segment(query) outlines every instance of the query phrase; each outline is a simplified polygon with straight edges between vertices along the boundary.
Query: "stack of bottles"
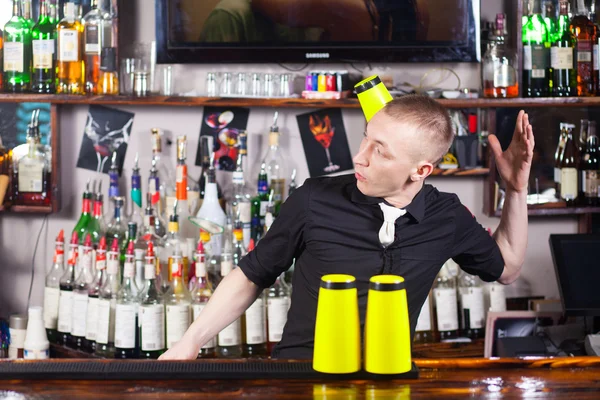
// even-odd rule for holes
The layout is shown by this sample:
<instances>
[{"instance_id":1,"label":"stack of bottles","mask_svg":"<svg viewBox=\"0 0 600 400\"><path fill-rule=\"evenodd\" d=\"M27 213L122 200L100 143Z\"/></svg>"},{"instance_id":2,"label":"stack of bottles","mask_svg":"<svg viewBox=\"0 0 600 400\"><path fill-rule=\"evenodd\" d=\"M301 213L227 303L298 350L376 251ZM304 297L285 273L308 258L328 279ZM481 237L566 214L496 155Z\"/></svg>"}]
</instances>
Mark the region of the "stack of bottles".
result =
<instances>
[{"instance_id":1,"label":"stack of bottles","mask_svg":"<svg viewBox=\"0 0 600 400\"><path fill-rule=\"evenodd\" d=\"M66 249L64 232L60 233L56 240L54 262L46 278L44 301L44 319L49 341L106 357L125 358L156 358L179 341L192 322L196 319L220 282L260 240L278 215L286 184L284 163L278 144L279 132L275 121L270 133L270 148L261 162L257 194L253 196L243 174L247 153L245 132L239 135L237 166L233 176L233 194L224 211L219 198L222 194L216 180L212 142L203 139L203 165L202 176L196 185L200 190L194 201L188 184L185 136L177 139L177 166L174 174L160 161L161 139L159 130L152 129L153 155L146 196L142 196L140 171L137 158L131 178L131 195L125 198L119 191L119 175L115 156L111 167L108 193L113 217L105 224L103 187L88 182L82 201L82 213L73 230ZM224 329L201 349L199 357L267 357L274 345L280 341L290 304L291 286L282 275L258 297L241 318ZM132 210L128 218L125 212L126 204L130 204ZM289 192L295 185L290 183Z\"/></svg>"},{"instance_id":2,"label":"stack of bottles","mask_svg":"<svg viewBox=\"0 0 600 400\"><path fill-rule=\"evenodd\" d=\"M13 0L13 15L3 28L3 42L2 89L6 92L19 92L73 94L119 94L117 50L117 26L115 14L110 0L91 0L91 10L83 17L80 1L67 0L61 13L65 16L60 20L56 0L40 0L38 21L32 20L32 0Z\"/></svg>"}]
</instances>

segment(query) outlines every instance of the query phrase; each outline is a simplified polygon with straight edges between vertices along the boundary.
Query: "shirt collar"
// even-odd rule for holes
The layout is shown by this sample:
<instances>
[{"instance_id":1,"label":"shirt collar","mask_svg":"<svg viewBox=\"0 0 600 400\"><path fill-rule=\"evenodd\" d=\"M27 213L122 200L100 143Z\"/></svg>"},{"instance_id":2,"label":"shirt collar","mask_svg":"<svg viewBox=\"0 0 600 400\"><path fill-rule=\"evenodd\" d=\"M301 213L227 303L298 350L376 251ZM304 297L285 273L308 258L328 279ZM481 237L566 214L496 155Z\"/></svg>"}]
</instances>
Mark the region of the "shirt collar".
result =
<instances>
[{"instance_id":1,"label":"shirt collar","mask_svg":"<svg viewBox=\"0 0 600 400\"><path fill-rule=\"evenodd\" d=\"M405 209L417 222L421 222L424 218L425 204L425 184ZM382 202L388 204L383 198L367 196L361 192L355 184L352 186L351 199L352 201L359 204L376 205Z\"/></svg>"}]
</instances>

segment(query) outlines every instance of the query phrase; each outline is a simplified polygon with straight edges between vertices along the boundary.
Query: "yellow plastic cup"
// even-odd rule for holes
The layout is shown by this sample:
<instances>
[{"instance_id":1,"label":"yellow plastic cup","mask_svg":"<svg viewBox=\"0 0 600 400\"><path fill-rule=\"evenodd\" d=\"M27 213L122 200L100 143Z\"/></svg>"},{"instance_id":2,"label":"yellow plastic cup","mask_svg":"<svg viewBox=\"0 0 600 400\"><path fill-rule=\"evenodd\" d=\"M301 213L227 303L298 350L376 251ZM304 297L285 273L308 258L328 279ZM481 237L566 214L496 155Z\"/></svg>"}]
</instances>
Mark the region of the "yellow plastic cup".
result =
<instances>
[{"instance_id":1,"label":"yellow plastic cup","mask_svg":"<svg viewBox=\"0 0 600 400\"><path fill-rule=\"evenodd\" d=\"M376 74L361 81L354 86L358 99L367 122L388 103L393 100L391 95L381 80Z\"/></svg>"},{"instance_id":2,"label":"yellow plastic cup","mask_svg":"<svg viewBox=\"0 0 600 400\"><path fill-rule=\"evenodd\" d=\"M315 330L313 361L313 369L323 373L338 374L353 373L359 371L361 367L360 325L356 281L353 276L341 274L331 274L322 277L319 291Z\"/></svg>"},{"instance_id":3,"label":"yellow plastic cup","mask_svg":"<svg viewBox=\"0 0 600 400\"><path fill-rule=\"evenodd\" d=\"M365 328L365 371L376 374L398 374L407 372L411 370L411 356L410 327L404 278L393 275L379 275L371 278L367 306Z\"/></svg>"}]
</instances>

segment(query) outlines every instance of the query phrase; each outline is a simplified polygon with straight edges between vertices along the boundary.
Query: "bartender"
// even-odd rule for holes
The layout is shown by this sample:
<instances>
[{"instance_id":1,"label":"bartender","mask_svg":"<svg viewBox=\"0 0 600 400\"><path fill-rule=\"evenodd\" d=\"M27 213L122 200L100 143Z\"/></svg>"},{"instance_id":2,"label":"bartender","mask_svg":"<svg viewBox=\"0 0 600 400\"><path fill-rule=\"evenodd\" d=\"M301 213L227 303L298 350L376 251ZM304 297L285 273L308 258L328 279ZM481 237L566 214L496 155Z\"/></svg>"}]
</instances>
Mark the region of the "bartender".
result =
<instances>
[{"instance_id":1,"label":"bartender","mask_svg":"<svg viewBox=\"0 0 600 400\"><path fill-rule=\"evenodd\" d=\"M355 276L358 290L360 318L364 324L369 279L378 273L404 276L412 335L422 306L443 263L451 258L467 273L479 276L483 280L510 284L519 276L527 244L527 190L534 146L533 130L526 113L520 110L511 144L504 153L495 135L488 136L499 174L506 184L506 195L501 221L492 238L454 194L444 193L424 182L453 142L453 131L448 112L442 105L426 96L407 95L390 102L368 122L360 148L354 159L356 174L309 179L287 199L271 228L255 249L240 261L239 266L223 279L205 308L177 344L162 355L160 359L195 359L201 346L242 315L263 289L272 285L278 276L289 268L295 258L292 299L282 339L272 353L273 358L312 359L317 300L321 276L328 274L349 274Z\"/></svg>"}]
</instances>

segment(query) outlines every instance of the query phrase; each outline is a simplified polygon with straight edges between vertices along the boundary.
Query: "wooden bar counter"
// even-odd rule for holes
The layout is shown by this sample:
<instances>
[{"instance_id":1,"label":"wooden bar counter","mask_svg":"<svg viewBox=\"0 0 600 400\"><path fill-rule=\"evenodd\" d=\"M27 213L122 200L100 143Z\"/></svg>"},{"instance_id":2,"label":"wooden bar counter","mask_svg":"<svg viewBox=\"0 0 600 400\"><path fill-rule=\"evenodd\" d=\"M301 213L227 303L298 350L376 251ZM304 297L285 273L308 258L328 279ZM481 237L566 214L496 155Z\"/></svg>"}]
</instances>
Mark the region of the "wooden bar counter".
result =
<instances>
[{"instance_id":1,"label":"wooden bar counter","mask_svg":"<svg viewBox=\"0 0 600 400\"><path fill-rule=\"evenodd\" d=\"M426 399L457 398L557 398L600 399L600 357L567 357L528 360L468 358L458 359L414 359L419 369L419 379L375 380L356 380L323 378L309 379L206 379L201 376L194 378L178 379L171 374L162 380L160 376L153 376L153 361L127 361L141 374L149 373L148 379L128 379L134 376L125 372L124 379L103 380L103 375L91 376L73 374L73 380L66 377L59 379L38 377L34 379L11 379L9 369L33 363L40 367L58 369L62 363L93 365L118 367L119 360L63 359L44 361L0 361L0 398L23 399L84 399L191 398L236 399L246 397L261 399L362 399L366 398L397 399L421 398ZM209 363L241 365L249 360L208 360ZM270 360L253 360L254 363L307 363L302 361ZM181 362L172 362L173 367L181 366Z\"/></svg>"}]
</instances>

